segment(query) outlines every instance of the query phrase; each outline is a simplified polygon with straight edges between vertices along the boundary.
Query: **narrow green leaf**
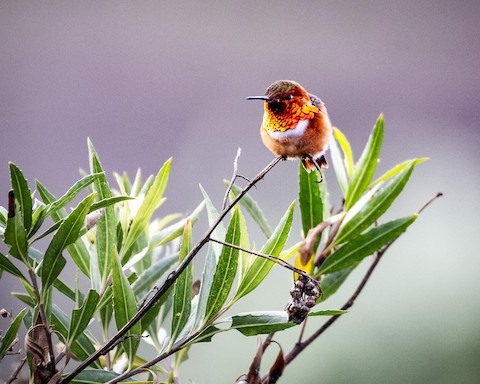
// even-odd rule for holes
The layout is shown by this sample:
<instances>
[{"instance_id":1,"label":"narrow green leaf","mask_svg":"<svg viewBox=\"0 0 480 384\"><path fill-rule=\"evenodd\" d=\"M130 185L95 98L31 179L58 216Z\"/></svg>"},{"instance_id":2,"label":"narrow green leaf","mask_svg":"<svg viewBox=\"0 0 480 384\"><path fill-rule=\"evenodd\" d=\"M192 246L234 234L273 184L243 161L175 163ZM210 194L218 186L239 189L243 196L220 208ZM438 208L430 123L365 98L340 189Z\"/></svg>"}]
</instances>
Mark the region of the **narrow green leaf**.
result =
<instances>
[{"instance_id":1,"label":"narrow green leaf","mask_svg":"<svg viewBox=\"0 0 480 384\"><path fill-rule=\"evenodd\" d=\"M164 190L165 190L167 183L171 165L171 159L168 159L157 174L153 184L146 194L144 199L138 210L136 215L132 222L124 243L122 249L122 256L126 254L135 243L139 237L147 228L154 211L157 209L162 200ZM127 260L123 260L124 263Z\"/></svg>"},{"instance_id":2,"label":"narrow green leaf","mask_svg":"<svg viewBox=\"0 0 480 384\"><path fill-rule=\"evenodd\" d=\"M417 218L419 214L414 215L388 222L372 229L349 242L330 255L322 265L319 272L321 274L327 274L344 269L356 264L366 257L374 253L387 244L399 237Z\"/></svg>"},{"instance_id":3,"label":"narrow green leaf","mask_svg":"<svg viewBox=\"0 0 480 384\"><path fill-rule=\"evenodd\" d=\"M346 137L338 128L334 127L333 132L334 132L334 136L341 148L344 154L344 164L346 172L348 177L351 177L353 170L354 164L352 151L349 143Z\"/></svg>"},{"instance_id":4,"label":"narrow green leaf","mask_svg":"<svg viewBox=\"0 0 480 384\"><path fill-rule=\"evenodd\" d=\"M64 295L71 300L75 302L76 298L75 291L70 287L62 280L58 278L54 281L53 285L56 289ZM83 295L80 292L79 296L83 299Z\"/></svg>"},{"instance_id":5,"label":"narrow green leaf","mask_svg":"<svg viewBox=\"0 0 480 384\"><path fill-rule=\"evenodd\" d=\"M260 257L257 257L246 272L240 284L235 296L234 301L236 301L256 288L264 279L268 274L275 263ZM277 257L279 256L288 238L292 223L295 201L289 207L277 226L272 235L260 251L260 253L266 254Z\"/></svg>"},{"instance_id":6,"label":"narrow green leaf","mask_svg":"<svg viewBox=\"0 0 480 384\"><path fill-rule=\"evenodd\" d=\"M244 249L250 249L250 245L248 231L246 221L240 208L239 209L239 216L240 234L241 232L240 241L240 246ZM251 264L254 260L255 256L247 252L240 251L240 256L239 260L241 265L240 272L238 279L239 283L242 280L244 275Z\"/></svg>"},{"instance_id":7,"label":"narrow green leaf","mask_svg":"<svg viewBox=\"0 0 480 384\"><path fill-rule=\"evenodd\" d=\"M151 236L149 247L152 249L165 244L181 236L184 230L186 219L183 219L163 229L159 232ZM197 221L199 216L205 205L205 202L201 202L197 207L190 216L193 225Z\"/></svg>"},{"instance_id":8,"label":"narrow green leaf","mask_svg":"<svg viewBox=\"0 0 480 384\"><path fill-rule=\"evenodd\" d=\"M103 208L113 205L117 203L129 200L133 200L135 198L128 196L116 196L114 197L108 198L95 202L91 207L89 213L97 210Z\"/></svg>"},{"instance_id":9,"label":"narrow green leaf","mask_svg":"<svg viewBox=\"0 0 480 384\"><path fill-rule=\"evenodd\" d=\"M302 222L303 236L306 237L310 229L320 224L323 220L323 207L318 180L318 173L314 172L309 173L304 169L303 165L299 162L299 203ZM314 252L317 249L320 238L314 246Z\"/></svg>"},{"instance_id":10,"label":"narrow green leaf","mask_svg":"<svg viewBox=\"0 0 480 384\"><path fill-rule=\"evenodd\" d=\"M163 348L167 346L166 334L162 334L163 339L159 339L159 333L163 333L159 330L162 328L165 319L170 312L173 306L173 287L172 285L157 303L142 317L141 324L142 331L148 329L153 341L157 342L158 341L157 345L163 347L158 349L163 351Z\"/></svg>"},{"instance_id":11,"label":"narrow green leaf","mask_svg":"<svg viewBox=\"0 0 480 384\"><path fill-rule=\"evenodd\" d=\"M354 266L340 270L336 272L331 273L323 277L321 281L321 288L322 294L316 302L322 302L337 292L341 285L345 282L347 278L353 270L355 268L356 264Z\"/></svg>"},{"instance_id":12,"label":"narrow green leaf","mask_svg":"<svg viewBox=\"0 0 480 384\"><path fill-rule=\"evenodd\" d=\"M267 238L271 237L272 233L272 230L258 204L250 195L245 194L240 201L240 205L245 208L245 209L257 224L262 232L265 236ZM235 185L231 185L231 191L234 196L236 196L240 193L242 189ZM228 185L230 181L225 180L226 185Z\"/></svg>"},{"instance_id":13,"label":"narrow green leaf","mask_svg":"<svg viewBox=\"0 0 480 384\"><path fill-rule=\"evenodd\" d=\"M67 245L73 243L77 240L80 230L84 224L84 220L95 197L95 194L91 194L81 201L78 205L62 223L56 232L46 250L42 266L41 274L42 282L42 292L45 292L53 283L63 268L66 262L62 254Z\"/></svg>"},{"instance_id":14,"label":"narrow green leaf","mask_svg":"<svg viewBox=\"0 0 480 384\"><path fill-rule=\"evenodd\" d=\"M295 326L295 323L289 322L287 313L284 311L265 311L263 312L253 312L237 314L231 317L232 324L231 325L231 329L235 329L237 330L246 336L252 336L260 334L267 334L283 330Z\"/></svg>"},{"instance_id":15,"label":"narrow green leaf","mask_svg":"<svg viewBox=\"0 0 480 384\"><path fill-rule=\"evenodd\" d=\"M213 280L215 272L216 266L216 256L213 250L212 243L209 243L206 256L204 267L202 274L198 302L197 306L196 311L195 321L193 329L197 329L201 325L205 319L205 314L207 303Z\"/></svg>"},{"instance_id":16,"label":"narrow green leaf","mask_svg":"<svg viewBox=\"0 0 480 384\"><path fill-rule=\"evenodd\" d=\"M125 172L121 175L115 172L113 174L116 180L121 194L126 195L132 196L131 193L131 184L128 176L126 172Z\"/></svg>"},{"instance_id":17,"label":"narrow green leaf","mask_svg":"<svg viewBox=\"0 0 480 384\"><path fill-rule=\"evenodd\" d=\"M74 262L81 272L88 277L90 277L90 254L82 240L83 239L78 238L74 243L67 246L67 250L71 257ZM37 189L42 199L45 204L50 204L56 201L55 196L50 193L39 181L36 181ZM60 209L55 212L51 214L52 219L58 224L63 219L68 215L65 209ZM43 234L35 239L36 240L43 236Z\"/></svg>"},{"instance_id":18,"label":"narrow green leaf","mask_svg":"<svg viewBox=\"0 0 480 384\"><path fill-rule=\"evenodd\" d=\"M131 190L130 195L134 196L138 196L142 188L142 176L141 169L139 168L136 173L134 181L131 187Z\"/></svg>"},{"instance_id":19,"label":"narrow green leaf","mask_svg":"<svg viewBox=\"0 0 480 384\"><path fill-rule=\"evenodd\" d=\"M309 312L308 315L309 316L337 316L342 315L348 313L348 311L344 310L322 310L320 311Z\"/></svg>"},{"instance_id":20,"label":"narrow green leaf","mask_svg":"<svg viewBox=\"0 0 480 384\"><path fill-rule=\"evenodd\" d=\"M95 352L95 345L100 345L87 331L82 333L76 338L72 342L69 349L75 358L81 361L85 360L90 355ZM52 307L52 315L51 320L53 328L62 335L65 340L67 339L70 326L70 320L68 317L57 305L53 304ZM96 368L102 368L98 360L92 363L92 366Z\"/></svg>"},{"instance_id":21,"label":"narrow green leaf","mask_svg":"<svg viewBox=\"0 0 480 384\"><path fill-rule=\"evenodd\" d=\"M380 115L366 145L366 146L359 160L355 166L349 183L345 201L345 209L348 210L359 199L369 186L376 168L378 161L382 144L384 131L384 120L383 115Z\"/></svg>"},{"instance_id":22,"label":"narrow green leaf","mask_svg":"<svg viewBox=\"0 0 480 384\"><path fill-rule=\"evenodd\" d=\"M7 211L4 207L0 206L0 227L5 227L7 222Z\"/></svg>"},{"instance_id":23,"label":"narrow green leaf","mask_svg":"<svg viewBox=\"0 0 480 384\"><path fill-rule=\"evenodd\" d=\"M86 298L80 308L74 309L72 312L71 321L67 340L69 344L81 333L85 330L89 323L96 309L99 299L99 294L94 290L90 290Z\"/></svg>"},{"instance_id":24,"label":"narrow green leaf","mask_svg":"<svg viewBox=\"0 0 480 384\"><path fill-rule=\"evenodd\" d=\"M117 240L117 222L113 205L105 208L105 212L100 218L96 224L96 265L90 265L91 274L98 271L100 275L100 283L98 287L98 281L94 288L99 292L103 290L106 285L112 269L112 262L114 250ZM91 141L88 141L90 168L90 173L103 173L95 181L93 185L97 195L97 201L111 198L112 194L97 153ZM95 282L92 275L92 283Z\"/></svg>"},{"instance_id":25,"label":"narrow green leaf","mask_svg":"<svg viewBox=\"0 0 480 384\"><path fill-rule=\"evenodd\" d=\"M302 243L303 242L298 242L298 243L294 245L289 248L284 250L280 253L279 258L282 260L287 260L296 254Z\"/></svg>"},{"instance_id":26,"label":"narrow green leaf","mask_svg":"<svg viewBox=\"0 0 480 384\"><path fill-rule=\"evenodd\" d=\"M208 218L208 223L210 227L214 222L215 222L219 215L210 198L206 192L201 185L199 186L205 201ZM215 229L212 234L212 237L218 239L225 239L225 228L222 222ZM212 246L218 259L222 249L221 245L216 243L212 243Z\"/></svg>"},{"instance_id":27,"label":"narrow green leaf","mask_svg":"<svg viewBox=\"0 0 480 384\"><path fill-rule=\"evenodd\" d=\"M348 188L349 184L349 181L345 167L345 164L342 159L341 153L336 140L332 138L329 145L333 166L336 176L338 182L344 197L347 193Z\"/></svg>"},{"instance_id":28,"label":"narrow green leaf","mask_svg":"<svg viewBox=\"0 0 480 384\"><path fill-rule=\"evenodd\" d=\"M114 315L117 329L121 329L135 314L137 311L137 305L134 293L126 277L123 272L118 255L115 251L114 255L113 272L112 276L113 282L113 295ZM127 355L130 367L133 363L139 343L139 338L141 335L141 328L140 323L136 323L127 333L127 336L132 336L126 338L122 345Z\"/></svg>"},{"instance_id":29,"label":"narrow green leaf","mask_svg":"<svg viewBox=\"0 0 480 384\"><path fill-rule=\"evenodd\" d=\"M22 261L25 265L29 266L28 253L27 232L26 232L21 212L16 206L14 212L9 212L9 216L7 220L7 224L4 235L4 243L10 246L9 254ZM13 193L9 193L9 198L10 204L14 204Z\"/></svg>"},{"instance_id":30,"label":"narrow green leaf","mask_svg":"<svg viewBox=\"0 0 480 384\"><path fill-rule=\"evenodd\" d=\"M209 320L217 315L218 312L226 301L235 277L238 264L238 250L227 246L224 246L220 255L209 294L206 309L205 319ZM240 240L240 230L238 209L234 208L233 214L226 233L225 242L231 244L238 245Z\"/></svg>"},{"instance_id":31,"label":"narrow green leaf","mask_svg":"<svg viewBox=\"0 0 480 384\"><path fill-rule=\"evenodd\" d=\"M226 329L221 329L214 326L210 326L206 328L202 331L202 332L195 340L195 342L211 342L214 335L227 331Z\"/></svg>"},{"instance_id":32,"label":"narrow green leaf","mask_svg":"<svg viewBox=\"0 0 480 384\"><path fill-rule=\"evenodd\" d=\"M414 161L407 166L384 187L375 193L365 205L354 216L350 218L348 213L344 220L344 225L340 228L339 232L334 241L334 245L340 244L354 238L368 228L382 216L401 192L402 192L412 173L414 168Z\"/></svg>"},{"instance_id":33,"label":"narrow green leaf","mask_svg":"<svg viewBox=\"0 0 480 384\"><path fill-rule=\"evenodd\" d=\"M34 299L28 294L17 292L12 292L12 295L18 299L25 304L32 308L36 307L36 303Z\"/></svg>"},{"instance_id":34,"label":"narrow green leaf","mask_svg":"<svg viewBox=\"0 0 480 384\"><path fill-rule=\"evenodd\" d=\"M42 204L38 206L33 213L32 218L32 224L29 235L29 238L32 238L37 232L40 228L44 221L47 216L46 212L47 208L43 203L39 203Z\"/></svg>"},{"instance_id":35,"label":"narrow green leaf","mask_svg":"<svg viewBox=\"0 0 480 384\"><path fill-rule=\"evenodd\" d=\"M25 307L15 318L10 325L7 330L4 334L2 334L0 350L0 359L1 361L12 344L16 337L26 311Z\"/></svg>"},{"instance_id":36,"label":"narrow green leaf","mask_svg":"<svg viewBox=\"0 0 480 384\"><path fill-rule=\"evenodd\" d=\"M64 220L62 219L55 223L42 233L33 239L30 243L31 244L32 244L44 238L57 230L60 226Z\"/></svg>"},{"instance_id":37,"label":"narrow green leaf","mask_svg":"<svg viewBox=\"0 0 480 384\"><path fill-rule=\"evenodd\" d=\"M132 284L132 288L137 298L143 295L150 290L151 290L154 285L159 286L161 285L162 277L171 271L178 261L178 256L174 255L160 259L140 274L137 280Z\"/></svg>"},{"instance_id":38,"label":"narrow green leaf","mask_svg":"<svg viewBox=\"0 0 480 384\"><path fill-rule=\"evenodd\" d=\"M25 281L27 281L27 280L20 270L4 255L0 252L0 270L2 270L6 271L15 276Z\"/></svg>"},{"instance_id":39,"label":"narrow green leaf","mask_svg":"<svg viewBox=\"0 0 480 384\"><path fill-rule=\"evenodd\" d=\"M57 200L56 200L50 204L47 209L47 215L50 215L55 212L64 207L77 196L78 193L86 187L97 180L101 176L105 173L93 173L95 174L88 175L79 180L62 196Z\"/></svg>"},{"instance_id":40,"label":"narrow green leaf","mask_svg":"<svg viewBox=\"0 0 480 384\"><path fill-rule=\"evenodd\" d=\"M175 342L178 336L187 323L191 312L192 289L193 273L193 266L191 262L177 279L174 286L173 307L171 334L171 345ZM180 249L179 256L179 262L183 261L190 251L192 247L192 227L190 219L187 219Z\"/></svg>"},{"instance_id":41,"label":"narrow green leaf","mask_svg":"<svg viewBox=\"0 0 480 384\"><path fill-rule=\"evenodd\" d=\"M287 313L284 311L255 311L253 312L240 313L236 315L218 320L211 326L205 329L195 340L195 342L210 342L213 336L220 333L232 330L236 330L246 336L252 336L262 334L268 334L296 326L293 322L289 322Z\"/></svg>"},{"instance_id":42,"label":"narrow green leaf","mask_svg":"<svg viewBox=\"0 0 480 384\"><path fill-rule=\"evenodd\" d=\"M106 383L114 379L120 375L114 372L108 371L101 369L86 369L78 374L70 383L75 384L87 384ZM136 384L140 384L140 382L135 382Z\"/></svg>"},{"instance_id":43,"label":"narrow green leaf","mask_svg":"<svg viewBox=\"0 0 480 384\"><path fill-rule=\"evenodd\" d=\"M425 161L429 160L429 158L425 157L424 158L420 158L409 160L397 165L385 173L373 182L370 187L372 187L378 184L391 178L399 173L408 166L412 163L415 165L419 164Z\"/></svg>"},{"instance_id":44,"label":"narrow green leaf","mask_svg":"<svg viewBox=\"0 0 480 384\"><path fill-rule=\"evenodd\" d=\"M109 302L108 305L104 306L103 308L98 310L100 316L100 320L104 337L104 339L108 339L108 332L110 328L111 318L112 320L113 314L113 306L111 302ZM111 290L110 286L107 290L107 292L110 288L110 300L112 297Z\"/></svg>"},{"instance_id":45,"label":"narrow green leaf","mask_svg":"<svg viewBox=\"0 0 480 384\"><path fill-rule=\"evenodd\" d=\"M28 186L27 182L20 169L13 163L9 163L10 169L10 173L12 188L14 192L15 198L18 201L19 207L18 207L22 215L23 219L23 226L28 234L31 227L32 221L32 202L31 193Z\"/></svg>"}]
</instances>

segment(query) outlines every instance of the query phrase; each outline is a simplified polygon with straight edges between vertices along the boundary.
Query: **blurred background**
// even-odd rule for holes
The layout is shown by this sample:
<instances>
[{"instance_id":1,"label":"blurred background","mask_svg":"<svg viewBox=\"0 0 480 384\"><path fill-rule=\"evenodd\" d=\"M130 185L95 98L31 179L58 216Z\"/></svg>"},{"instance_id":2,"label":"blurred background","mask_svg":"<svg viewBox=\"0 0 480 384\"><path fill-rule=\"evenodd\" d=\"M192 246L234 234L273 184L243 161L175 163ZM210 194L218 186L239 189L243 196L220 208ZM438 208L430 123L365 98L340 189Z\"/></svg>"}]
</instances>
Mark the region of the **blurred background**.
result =
<instances>
[{"instance_id":1,"label":"blurred background","mask_svg":"<svg viewBox=\"0 0 480 384\"><path fill-rule=\"evenodd\" d=\"M353 308L287 368L281 383L476 383L480 381L480 301L479 292L480 254L474 240L479 230L479 163L480 1L344 1L262 2L245 0L240 2L197 1L155 2L30 2L0 1L0 202L5 207L9 187L8 160L16 163L28 178L32 189L35 177L59 196L78 179L78 168L88 169L87 136L93 141L113 185L113 171L133 173L140 167L145 175L156 173L165 160L173 155L172 174L160 214L191 211L202 198L197 186L200 182L219 207L224 193L223 178L230 178L237 147L243 148L238 172L251 178L274 157L263 147L258 133L262 115L262 103L244 100L247 95L263 94L266 87L277 79L294 79L326 102L332 122L348 136L357 159L380 112L385 113L385 137L379 173L409 158L428 156L431 160L418 166L404 192L387 216L402 217L415 211L437 191L445 195L426 211L388 253ZM233 332L216 336L213 344L194 345L182 370L182 382L229 383L247 370L256 350L256 340ZM277 166L252 193L274 226L297 195L297 162L285 162ZM278 267L251 300L238 303L233 312L257 309L281 310L287 301L292 276ZM5 274L0 281L0 306L18 312L22 307L8 293L19 288ZM358 270L334 300L327 301L322 308L339 308L362 278ZM338 207L340 196L332 168L325 173L333 201ZM298 328L277 338L288 351L296 340ZM11 356L2 364L0 378L8 377L17 357ZM289 244L300 239L300 222L297 215ZM324 319L316 318L309 322L308 332L317 328ZM251 233L258 244L263 240L260 234ZM205 230L203 222L196 233L199 237ZM277 353L273 346L267 361Z\"/></svg>"}]
</instances>

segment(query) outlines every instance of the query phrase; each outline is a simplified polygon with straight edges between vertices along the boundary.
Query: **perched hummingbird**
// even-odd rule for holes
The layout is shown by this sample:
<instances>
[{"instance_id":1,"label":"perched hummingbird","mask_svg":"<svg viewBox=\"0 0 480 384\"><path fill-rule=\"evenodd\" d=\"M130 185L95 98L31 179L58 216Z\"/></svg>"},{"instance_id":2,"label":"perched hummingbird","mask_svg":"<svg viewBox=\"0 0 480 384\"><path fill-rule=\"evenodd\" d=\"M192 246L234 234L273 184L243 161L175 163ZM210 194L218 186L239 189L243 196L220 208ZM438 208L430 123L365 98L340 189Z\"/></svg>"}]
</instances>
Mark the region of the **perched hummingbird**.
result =
<instances>
[{"instance_id":1,"label":"perched hummingbird","mask_svg":"<svg viewBox=\"0 0 480 384\"><path fill-rule=\"evenodd\" d=\"M328 164L324 156L332 131L331 123L325 105L317 96L310 94L298 83L290 80L279 80L268 87L264 96L255 96L247 97L248 100L256 99L264 100L264 112L263 121L260 129L262 140L266 147L275 154L287 158L300 158L305 169L309 172L316 169L320 171L322 167L328 168Z\"/></svg>"}]
</instances>

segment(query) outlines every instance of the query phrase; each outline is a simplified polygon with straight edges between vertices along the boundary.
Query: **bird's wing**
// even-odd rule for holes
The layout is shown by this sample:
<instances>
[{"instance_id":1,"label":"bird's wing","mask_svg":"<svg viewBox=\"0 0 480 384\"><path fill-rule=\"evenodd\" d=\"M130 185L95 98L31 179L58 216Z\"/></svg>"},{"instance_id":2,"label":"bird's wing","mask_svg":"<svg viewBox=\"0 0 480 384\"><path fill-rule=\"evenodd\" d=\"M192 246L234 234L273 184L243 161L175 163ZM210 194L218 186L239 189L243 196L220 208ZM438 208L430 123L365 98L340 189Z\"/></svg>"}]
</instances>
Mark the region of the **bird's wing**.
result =
<instances>
[{"instance_id":1,"label":"bird's wing","mask_svg":"<svg viewBox=\"0 0 480 384\"><path fill-rule=\"evenodd\" d=\"M308 95L310 98L313 105L320 109L324 106L324 104L322 100L317 96L312 94L308 94Z\"/></svg>"}]
</instances>

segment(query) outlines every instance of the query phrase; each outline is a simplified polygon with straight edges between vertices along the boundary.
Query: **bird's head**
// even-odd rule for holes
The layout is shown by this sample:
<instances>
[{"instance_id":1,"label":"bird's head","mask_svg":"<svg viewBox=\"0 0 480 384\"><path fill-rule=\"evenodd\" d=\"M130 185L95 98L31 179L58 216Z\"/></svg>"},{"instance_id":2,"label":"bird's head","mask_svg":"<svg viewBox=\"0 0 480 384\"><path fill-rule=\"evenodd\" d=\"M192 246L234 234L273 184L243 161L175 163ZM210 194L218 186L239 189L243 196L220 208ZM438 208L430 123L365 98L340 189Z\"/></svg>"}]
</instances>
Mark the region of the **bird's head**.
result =
<instances>
[{"instance_id":1,"label":"bird's head","mask_svg":"<svg viewBox=\"0 0 480 384\"><path fill-rule=\"evenodd\" d=\"M271 113L277 116L292 113L305 105L311 105L311 101L305 89L301 85L294 81L288 80L278 80L267 88L264 96L253 96L247 97L247 100L264 100L265 104L265 112Z\"/></svg>"}]
</instances>

